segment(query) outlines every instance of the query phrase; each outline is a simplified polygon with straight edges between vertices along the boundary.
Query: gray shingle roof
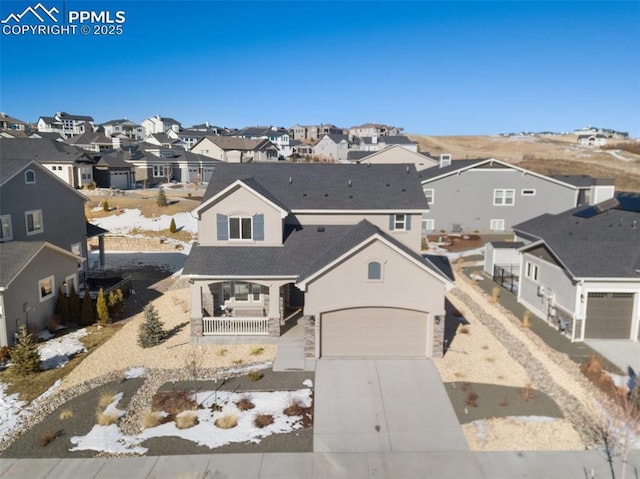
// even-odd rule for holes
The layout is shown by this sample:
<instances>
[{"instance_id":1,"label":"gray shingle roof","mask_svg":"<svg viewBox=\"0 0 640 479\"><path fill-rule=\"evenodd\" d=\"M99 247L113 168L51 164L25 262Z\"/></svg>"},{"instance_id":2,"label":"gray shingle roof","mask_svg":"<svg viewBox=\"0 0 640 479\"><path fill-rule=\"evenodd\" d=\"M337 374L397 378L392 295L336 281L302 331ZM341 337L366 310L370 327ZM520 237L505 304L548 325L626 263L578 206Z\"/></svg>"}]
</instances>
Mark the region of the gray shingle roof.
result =
<instances>
[{"instance_id":1,"label":"gray shingle roof","mask_svg":"<svg viewBox=\"0 0 640 479\"><path fill-rule=\"evenodd\" d=\"M269 276L288 276L301 281L328 265L375 234L380 235L399 249L437 274L447 277L451 277L442 266L449 263L437 257L438 265L414 252L364 219L358 225L308 225L296 227L290 231L282 247L202 246L194 244L184 266L183 275L208 276L254 277Z\"/></svg>"},{"instance_id":2,"label":"gray shingle roof","mask_svg":"<svg viewBox=\"0 0 640 479\"><path fill-rule=\"evenodd\" d=\"M355 150L353 151L349 151L347 154L347 159L350 161L359 161L371 155L376 152L367 151Z\"/></svg>"},{"instance_id":3,"label":"gray shingle roof","mask_svg":"<svg viewBox=\"0 0 640 479\"><path fill-rule=\"evenodd\" d=\"M471 159L467 160L452 160L450 165L442 167L440 167L437 165L426 169L419 172L419 175L423 181L429 179L437 177L451 173L474 165L485 161L485 159Z\"/></svg>"},{"instance_id":4,"label":"gray shingle roof","mask_svg":"<svg viewBox=\"0 0 640 479\"><path fill-rule=\"evenodd\" d=\"M266 139L252 139L239 137L221 136L206 136L210 141L222 149L227 151L232 150L252 151L256 151L261 148L267 143L272 144Z\"/></svg>"},{"instance_id":5,"label":"gray shingle roof","mask_svg":"<svg viewBox=\"0 0 640 479\"><path fill-rule=\"evenodd\" d=\"M618 194L615 201L608 201L601 204L606 206L602 208L592 206L580 207L555 215L546 214L514 226L514 230L541 239L555 254L576 278L629 278L640 279L640 275L637 271L640 267L640 194Z\"/></svg>"},{"instance_id":6,"label":"gray shingle roof","mask_svg":"<svg viewBox=\"0 0 640 479\"><path fill-rule=\"evenodd\" d=\"M49 139L25 138L0 138L0 160L4 161L7 159L25 159L34 160L47 163L73 163L77 161L83 161L91 162L84 150L67 144Z\"/></svg>"},{"instance_id":7,"label":"gray shingle roof","mask_svg":"<svg viewBox=\"0 0 640 479\"><path fill-rule=\"evenodd\" d=\"M0 243L0 263L2 266L0 269L0 286L5 287L10 283L24 266L29 262L45 243L44 241L8 241L10 242Z\"/></svg>"},{"instance_id":8,"label":"gray shingle roof","mask_svg":"<svg viewBox=\"0 0 640 479\"><path fill-rule=\"evenodd\" d=\"M206 191L203 202L214 196L239 179L253 178L274 195L288 210L305 209L357 210L396 210L400 212L407 210L426 209L427 205L421 186L419 177L413 165L384 164L374 165L348 164L303 164L299 163L263 164L235 164L223 163L218 165Z\"/></svg>"},{"instance_id":9,"label":"gray shingle roof","mask_svg":"<svg viewBox=\"0 0 640 479\"><path fill-rule=\"evenodd\" d=\"M596 184L601 185L614 185L614 178L596 178L586 175L551 175L551 178L570 184L579 188L586 188Z\"/></svg>"},{"instance_id":10,"label":"gray shingle roof","mask_svg":"<svg viewBox=\"0 0 640 479\"><path fill-rule=\"evenodd\" d=\"M505 249L516 249L520 248L525 245L524 244L523 242L505 241L491 241L490 243L494 248Z\"/></svg>"},{"instance_id":11,"label":"gray shingle roof","mask_svg":"<svg viewBox=\"0 0 640 479\"><path fill-rule=\"evenodd\" d=\"M0 184L4 182L26 167L27 165L34 160L22 159L8 159L2 158L0 153Z\"/></svg>"}]
</instances>

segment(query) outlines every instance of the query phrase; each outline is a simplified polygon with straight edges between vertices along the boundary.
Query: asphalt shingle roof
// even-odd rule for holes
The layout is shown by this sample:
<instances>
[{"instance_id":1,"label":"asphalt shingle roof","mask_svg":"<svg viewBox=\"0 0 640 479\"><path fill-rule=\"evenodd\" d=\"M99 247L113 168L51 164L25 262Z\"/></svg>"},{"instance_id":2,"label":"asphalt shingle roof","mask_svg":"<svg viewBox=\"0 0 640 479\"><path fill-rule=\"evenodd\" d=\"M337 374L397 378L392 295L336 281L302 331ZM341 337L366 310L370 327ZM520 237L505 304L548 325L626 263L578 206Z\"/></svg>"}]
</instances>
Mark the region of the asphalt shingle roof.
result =
<instances>
[{"instance_id":1,"label":"asphalt shingle roof","mask_svg":"<svg viewBox=\"0 0 640 479\"><path fill-rule=\"evenodd\" d=\"M69 163L73 163L79 160L84 160L89 161L85 151L77 147L49 139L31 138L0 138L0 161L4 161L8 159L24 159L35 160L40 162Z\"/></svg>"},{"instance_id":2,"label":"asphalt shingle roof","mask_svg":"<svg viewBox=\"0 0 640 479\"><path fill-rule=\"evenodd\" d=\"M640 279L640 204L640 194L621 194L616 196L616 200L600 203L606 207L584 206L555 215L546 214L519 224L513 227L516 232L522 232L542 240L569 270L576 278L631 278Z\"/></svg>"},{"instance_id":3,"label":"asphalt shingle roof","mask_svg":"<svg viewBox=\"0 0 640 479\"><path fill-rule=\"evenodd\" d=\"M24 266L25 264L29 262L45 243L44 241L10 241L8 242L0 243L0 263L2 266L0 269L0 286L5 287L10 283Z\"/></svg>"},{"instance_id":4,"label":"asphalt shingle roof","mask_svg":"<svg viewBox=\"0 0 640 479\"><path fill-rule=\"evenodd\" d=\"M436 166L422 170L419 175L423 181L451 173L474 165L485 161L485 159L472 159L468 160L452 160L450 165L442 167Z\"/></svg>"},{"instance_id":5,"label":"asphalt shingle roof","mask_svg":"<svg viewBox=\"0 0 640 479\"><path fill-rule=\"evenodd\" d=\"M303 164L293 163L271 164L236 164L222 163L218 165L206 191L203 202L214 196L239 179L253 178L290 210L315 210L320 209L343 210L397 210L401 212L407 210L424 209L428 207L420 182L420 178L413 165L389 164L368 165L356 164Z\"/></svg>"}]
</instances>

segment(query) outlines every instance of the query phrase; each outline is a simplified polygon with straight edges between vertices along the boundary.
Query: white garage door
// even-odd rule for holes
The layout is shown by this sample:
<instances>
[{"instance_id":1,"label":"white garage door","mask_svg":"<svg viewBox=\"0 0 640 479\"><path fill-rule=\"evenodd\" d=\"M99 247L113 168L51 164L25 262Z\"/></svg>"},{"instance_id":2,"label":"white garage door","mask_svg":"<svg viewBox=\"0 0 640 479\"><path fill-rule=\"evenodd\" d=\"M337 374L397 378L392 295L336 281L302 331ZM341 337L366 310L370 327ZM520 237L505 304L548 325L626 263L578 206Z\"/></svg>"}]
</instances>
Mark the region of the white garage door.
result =
<instances>
[{"instance_id":1,"label":"white garage door","mask_svg":"<svg viewBox=\"0 0 640 479\"><path fill-rule=\"evenodd\" d=\"M321 333L320 356L325 357L427 357L427 313L393 308L353 308L321 314Z\"/></svg>"},{"instance_id":2,"label":"white garage door","mask_svg":"<svg viewBox=\"0 0 640 479\"><path fill-rule=\"evenodd\" d=\"M111 172L111 187L119 189L129 189L128 178L128 172Z\"/></svg>"},{"instance_id":3,"label":"white garage door","mask_svg":"<svg viewBox=\"0 0 640 479\"><path fill-rule=\"evenodd\" d=\"M630 339L634 299L634 293L589 293L587 307L587 315L585 327L585 337L592 339Z\"/></svg>"}]
</instances>

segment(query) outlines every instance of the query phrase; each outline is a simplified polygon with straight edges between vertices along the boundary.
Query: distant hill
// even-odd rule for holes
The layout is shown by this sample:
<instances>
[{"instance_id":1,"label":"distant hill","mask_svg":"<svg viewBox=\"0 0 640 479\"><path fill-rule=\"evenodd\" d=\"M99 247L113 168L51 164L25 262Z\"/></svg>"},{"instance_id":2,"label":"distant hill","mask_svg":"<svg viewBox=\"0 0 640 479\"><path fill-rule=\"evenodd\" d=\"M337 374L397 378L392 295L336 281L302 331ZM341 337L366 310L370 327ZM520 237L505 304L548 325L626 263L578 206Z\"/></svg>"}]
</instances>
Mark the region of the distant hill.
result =
<instances>
[{"instance_id":1,"label":"distant hill","mask_svg":"<svg viewBox=\"0 0 640 479\"><path fill-rule=\"evenodd\" d=\"M598 177L615 178L616 190L640 192L640 154L637 142L612 140L607 149L589 147L577 144L577 135L536 135L488 136L437 136L407 135L413 140L419 143L421 150L437 156L443 153L450 153L454 159L465 159L494 157L542 174L549 175L558 174L587 175Z\"/></svg>"}]
</instances>

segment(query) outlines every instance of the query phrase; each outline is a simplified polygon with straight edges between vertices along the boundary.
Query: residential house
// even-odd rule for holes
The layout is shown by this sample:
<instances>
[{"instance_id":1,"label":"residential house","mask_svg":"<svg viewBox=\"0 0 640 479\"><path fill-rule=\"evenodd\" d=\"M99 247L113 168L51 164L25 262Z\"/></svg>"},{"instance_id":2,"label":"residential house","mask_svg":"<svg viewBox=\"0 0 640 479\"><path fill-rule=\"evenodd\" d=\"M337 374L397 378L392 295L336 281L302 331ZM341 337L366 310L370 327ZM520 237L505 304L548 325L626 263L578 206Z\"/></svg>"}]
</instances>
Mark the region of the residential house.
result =
<instances>
[{"instance_id":1,"label":"residential house","mask_svg":"<svg viewBox=\"0 0 640 479\"><path fill-rule=\"evenodd\" d=\"M403 146L394 144L383 149L375 152L356 150L350 151L347 159L351 162L360 163L385 164L413 164L418 171L435 166L439 164L438 160L434 159L423 153L419 153L403 147Z\"/></svg>"},{"instance_id":2,"label":"residential house","mask_svg":"<svg viewBox=\"0 0 640 479\"><path fill-rule=\"evenodd\" d=\"M164 117L157 115L146 119L142 121L142 126L145 131L145 136L158 133L165 134L168 130L172 130L176 132L180 130L181 126L180 122L172 118Z\"/></svg>"},{"instance_id":3,"label":"residential house","mask_svg":"<svg viewBox=\"0 0 640 479\"><path fill-rule=\"evenodd\" d=\"M249 127L232 133L230 136L243 138L256 139L266 139L278 147L278 156L283 159L290 157L293 152L290 142L290 137L287 129L275 127L261 127Z\"/></svg>"},{"instance_id":4,"label":"residential house","mask_svg":"<svg viewBox=\"0 0 640 479\"><path fill-rule=\"evenodd\" d=\"M423 232L427 233L436 231L489 233L508 232L514 225L545 213L555 214L591 201L605 199L614 193L613 180L595 179L588 177L573 178L577 181L545 176L496 159L452 160L450 155L442 154L439 165L418 172L429 207L423 219ZM588 180L588 186L583 185L584 180Z\"/></svg>"},{"instance_id":5,"label":"residential house","mask_svg":"<svg viewBox=\"0 0 640 479\"><path fill-rule=\"evenodd\" d=\"M358 144L351 139L348 135L336 134L327 134L329 135L324 135L320 141L313 146L313 154L324 159L329 159L333 161L343 162L347 162L348 153L350 149L357 148Z\"/></svg>"},{"instance_id":6,"label":"residential house","mask_svg":"<svg viewBox=\"0 0 640 479\"><path fill-rule=\"evenodd\" d=\"M289 129L290 134L294 140L305 141L316 141L322 138L326 135L332 135L336 134L341 135L344 133L342 128L339 128L332 124L308 125L301 125L297 124Z\"/></svg>"},{"instance_id":7,"label":"residential house","mask_svg":"<svg viewBox=\"0 0 640 479\"><path fill-rule=\"evenodd\" d=\"M15 333L19 324L23 324L31 330L41 330L54 312L57 292L59 287L79 289L80 273L89 267L84 260L87 256L87 239L94 235L99 237L100 251L100 264L104 265L104 244L102 237L105 231L86 222L84 204L87 198L64 182L34 159L15 159L5 147L5 142L14 140L0 140L0 221L0 345L13 345Z\"/></svg>"},{"instance_id":8,"label":"residential house","mask_svg":"<svg viewBox=\"0 0 640 479\"><path fill-rule=\"evenodd\" d=\"M67 138L69 138L89 132L93 131L94 125L94 119L90 116L69 114L65 112L57 112L54 117L40 117L37 123L37 128L39 132L49 132L58 133Z\"/></svg>"},{"instance_id":9,"label":"residential house","mask_svg":"<svg viewBox=\"0 0 640 479\"><path fill-rule=\"evenodd\" d=\"M208 182L213 174L215 167L220 161L206 156L179 149L173 150L155 149L144 146L144 150L137 150L126 159L127 163L135 167L135 181L147 187L169 182L196 183Z\"/></svg>"},{"instance_id":10,"label":"residential house","mask_svg":"<svg viewBox=\"0 0 640 479\"><path fill-rule=\"evenodd\" d=\"M603 146L607 144L607 137L602 134L597 134L593 135L578 135L577 142L582 145L589 146Z\"/></svg>"},{"instance_id":11,"label":"residential house","mask_svg":"<svg viewBox=\"0 0 640 479\"><path fill-rule=\"evenodd\" d=\"M6 131L10 133L22 132L26 132L26 123L22 121L15 118L8 116L3 111L0 115L0 130Z\"/></svg>"},{"instance_id":12,"label":"residential house","mask_svg":"<svg viewBox=\"0 0 640 479\"><path fill-rule=\"evenodd\" d=\"M104 131L105 136L109 137L122 135L131 140L143 140L145 136L145 128L125 118L121 119L111 120L100 125L100 126Z\"/></svg>"},{"instance_id":13,"label":"residential house","mask_svg":"<svg viewBox=\"0 0 640 479\"><path fill-rule=\"evenodd\" d=\"M114 148L113 140L102 133L98 132L86 132L84 133L65 140L66 143L91 152L101 152L110 150Z\"/></svg>"},{"instance_id":14,"label":"residential house","mask_svg":"<svg viewBox=\"0 0 640 479\"><path fill-rule=\"evenodd\" d=\"M350 127L348 133L356 137L368 137L395 136L401 135L403 128L401 127L393 127L393 126L375 123L366 123L362 125Z\"/></svg>"},{"instance_id":15,"label":"residential house","mask_svg":"<svg viewBox=\"0 0 640 479\"><path fill-rule=\"evenodd\" d=\"M161 133L155 133L145 136L144 143L151 145L159 146L163 148L172 150L177 149L187 149L187 144L181 140L177 134L175 136L169 136L169 134Z\"/></svg>"},{"instance_id":16,"label":"residential house","mask_svg":"<svg viewBox=\"0 0 640 479\"><path fill-rule=\"evenodd\" d=\"M80 188L93 185L93 167L95 163L89 152L68 144L50 139L22 138L0 138L0 148L3 158L36 160L73 188Z\"/></svg>"},{"instance_id":17,"label":"residential house","mask_svg":"<svg viewBox=\"0 0 640 479\"><path fill-rule=\"evenodd\" d=\"M127 161L131 159L132 154L128 151L118 150L102 154L94 167L93 177L97 187L104 188L111 188L123 190L134 189L136 185L135 166Z\"/></svg>"},{"instance_id":18,"label":"residential house","mask_svg":"<svg viewBox=\"0 0 640 479\"><path fill-rule=\"evenodd\" d=\"M292 154L295 157L310 157L313 153L313 145L306 143L304 143L298 140L291 140L290 145L292 149Z\"/></svg>"},{"instance_id":19,"label":"residential house","mask_svg":"<svg viewBox=\"0 0 640 479\"><path fill-rule=\"evenodd\" d=\"M427 206L415 168L409 165L284 164L219 164L200 206L193 211L199 222L198 241L192 248L182 274L190 283L191 319L192 335L279 335L284 318L299 309L314 325L315 357L348 356L379 357L430 357L442 355L446 291L453 287L447 262L422 256L419 222Z\"/></svg>"},{"instance_id":20,"label":"residential house","mask_svg":"<svg viewBox=\"0 0 640 479\"><path fill-rule=\"evenodd\" d=\"M191 129L180 129L179 133L173 130L168 130L166 133L166 137L172 140L177 140L184 149L189 150L199 141L205 136L214 134L216 133Z\"/></svg>"},{"instance_id":21,"label":"residential house","mask_svg":"<svg viewBox=\"0 0 640 479\"><path fill-rule=\"evenodd\" d=\"M405 136L382 136L374 135L370 137L366 136L360 138L360 150L365 151L379 151L393 145L397 145L414 152L418 152L418 144Z\"/></svg>"},{"instance_id":22,"label":"residential house","mask_svg":"<svg viewBox=\"0 0 640 479\"><path fill-rule=\"evenodd\" d=\"M206 136L200 140L197 144L192 147L191 152L199 154L225 162L234 163L243 163L273 161L278 161L278 148L267 139L252 139L224 136Z\"/></svg>"},{"instance_id":23,"label":"residential house","mask_svg":"<svg viewBox=\"0 0 640 479\"><path fill-rule=\"evenodd\" d=\"M618 194L614 197L595 205L586 205L557 214L545 214L514 226L516 237L528 243L520 249L518 301L535 314L567 334L574 341L594 339L640 340L640 194Z\"/></svg>"}]
</instances>

